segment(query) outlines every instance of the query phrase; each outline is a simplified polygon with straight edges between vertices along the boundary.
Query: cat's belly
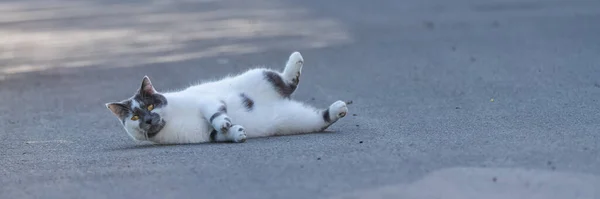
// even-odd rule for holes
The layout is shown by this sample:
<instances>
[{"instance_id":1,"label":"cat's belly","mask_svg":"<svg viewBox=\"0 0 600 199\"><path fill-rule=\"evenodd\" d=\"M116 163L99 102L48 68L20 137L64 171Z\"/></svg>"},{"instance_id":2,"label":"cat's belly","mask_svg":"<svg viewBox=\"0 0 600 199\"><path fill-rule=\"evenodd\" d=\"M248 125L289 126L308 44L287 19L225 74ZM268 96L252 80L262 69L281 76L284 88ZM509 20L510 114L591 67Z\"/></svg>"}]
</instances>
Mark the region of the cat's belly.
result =
<instances>
[{"instance_id":1,"label":"cat's belly","mask_svg":"<svg viewBox=\"0 0 600 199\"><path fill-rule=\"evenodd\" d=\"M241 125L245 128L247 136L251 138L270 136L274 135L279 127L276 122L280 117L280 116L275 107L276 102L259 101L255 101L255 104L252 110L248 110L243 104L242 102L235 102L228 104L228 115L231 119L233 124Z\"/></svg>"}]
</instances>

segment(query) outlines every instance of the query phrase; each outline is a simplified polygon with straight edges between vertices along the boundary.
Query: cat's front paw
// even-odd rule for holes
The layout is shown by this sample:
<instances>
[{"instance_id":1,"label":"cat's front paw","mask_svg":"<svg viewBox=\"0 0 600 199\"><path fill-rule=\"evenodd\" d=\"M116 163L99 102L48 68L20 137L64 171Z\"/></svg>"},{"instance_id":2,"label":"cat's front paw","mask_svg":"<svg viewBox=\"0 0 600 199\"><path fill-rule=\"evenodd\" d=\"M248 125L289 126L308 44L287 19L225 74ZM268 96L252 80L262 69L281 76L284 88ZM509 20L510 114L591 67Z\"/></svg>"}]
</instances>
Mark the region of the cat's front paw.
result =
<instances>
[{"instance_id":1,"label":"cat's front paw","mask_svg":"<svg viewBox=\"0 0 600 199\"><path fill-rule=\"evenodd\" d=\"M329 110L331 119L334 121L339 119L345 117L348 111L348 109L346 103L340 100L339 100L330 105Z\"/></svg>"},{"instance_id":2,"label":"cat's front paw","mask_svg":"<svg viewBox=\"0 0 600 199\"><path fill-rule=\"evenodd\" d=\"M229 133L232 141L238 143L242 143L246 141L247 137L245 129L240 125L234 125L229 129Z\"/></svg>"},{"instance_id":3,"label":"cat's front paw","mask_svg":"<svg viewBox=\"0 0 600 199\"><path fill-rule=\"evenodd\" d=\"M227 133L232 126L232 123L230 119L226 117L227 118L225 118L219 122L221 123L219 124L218 125L220 132Z\"/></svg>"}]
</instances>

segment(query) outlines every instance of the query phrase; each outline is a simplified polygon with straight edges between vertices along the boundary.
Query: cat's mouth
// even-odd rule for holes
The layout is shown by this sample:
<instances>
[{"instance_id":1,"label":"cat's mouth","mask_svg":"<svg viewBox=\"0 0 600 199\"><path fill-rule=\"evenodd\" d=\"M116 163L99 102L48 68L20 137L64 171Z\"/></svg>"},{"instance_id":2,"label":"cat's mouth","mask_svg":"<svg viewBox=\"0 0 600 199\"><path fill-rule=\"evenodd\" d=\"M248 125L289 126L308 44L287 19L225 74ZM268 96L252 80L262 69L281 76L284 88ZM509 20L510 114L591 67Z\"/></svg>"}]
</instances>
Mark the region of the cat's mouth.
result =
<instances>
[{"instance_id":1,"label":"cat's mouth","mask_svg":"<svg viewBox=\"0 0 600 199\"><path fill-rule=\"evenodd\" d=\"M146 134L148 138L153 138L155 136L162 130L166 123L165 121L161 119L159 123L155 125L152 125L147 131L146 129Z\"/></svg>"}]
</instances>

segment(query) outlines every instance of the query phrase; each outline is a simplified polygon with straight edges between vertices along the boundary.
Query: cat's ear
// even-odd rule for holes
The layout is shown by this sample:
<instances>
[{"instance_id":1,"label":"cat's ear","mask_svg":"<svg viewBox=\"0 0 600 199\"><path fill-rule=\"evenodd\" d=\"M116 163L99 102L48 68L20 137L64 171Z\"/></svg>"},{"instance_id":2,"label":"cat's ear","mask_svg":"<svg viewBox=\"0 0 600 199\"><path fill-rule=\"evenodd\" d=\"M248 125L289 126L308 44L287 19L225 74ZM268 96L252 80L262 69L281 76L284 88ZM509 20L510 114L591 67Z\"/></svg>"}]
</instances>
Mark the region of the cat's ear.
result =
<instances>
[{"instance_id":1,"label":"cat's ear","mask_svg":"<svg viewBox=\"0 0 600 199\"><path fill-rule=\"evenodd\" d=\"M119 102L113 102L109 103L106 103L105 106L116 116L120 118L124 117L127 115L129 108L126 104Z\"/></svg>"},{"instance_id":2,"label":"cat's ear","mask_svg":"<svg viewBox=\"0 0 600 199\"><path fill-rule=\"evenodd\" d=\"M156 93L157 92L153 86L151 82L149 77L148 76L144 76L142 80L141 86L138 92L143 96L146 95L151 95Z\"/></svg>"}]
</instances>

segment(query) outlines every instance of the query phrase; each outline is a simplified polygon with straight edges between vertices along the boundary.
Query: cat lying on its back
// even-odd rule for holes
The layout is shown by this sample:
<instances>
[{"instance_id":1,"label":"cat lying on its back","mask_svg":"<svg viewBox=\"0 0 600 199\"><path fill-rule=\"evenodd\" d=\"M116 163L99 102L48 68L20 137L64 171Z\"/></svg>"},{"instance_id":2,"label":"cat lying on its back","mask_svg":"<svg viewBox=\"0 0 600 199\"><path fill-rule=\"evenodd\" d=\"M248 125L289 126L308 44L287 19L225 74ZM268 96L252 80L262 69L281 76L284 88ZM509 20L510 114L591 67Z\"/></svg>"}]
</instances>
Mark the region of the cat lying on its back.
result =
<instances>
[{"instance_id":1,"label":"cat lying on its back","mask_svg":"<svg viewBox=\"0 0 600 199\"><path fill-rule=\"evenodd\" d=\"M345 102L338 100L325 109L318 109L289 98L298 86L304 60L299 52L295 52L290 55L284 70L280 72L265 68L255 68L235 76L226 77L220 80L191 86L182 91L161 93L156 90L147 76L143 78L141 86L134 96L124 101L107 103L106 107L120 120L127 133L136 140L147 141L162 144L200 143L204 142L219 141L245 142L247 138L317 132L325 129L346 115L348 110Z\"/></svg>"}]
</instances>

